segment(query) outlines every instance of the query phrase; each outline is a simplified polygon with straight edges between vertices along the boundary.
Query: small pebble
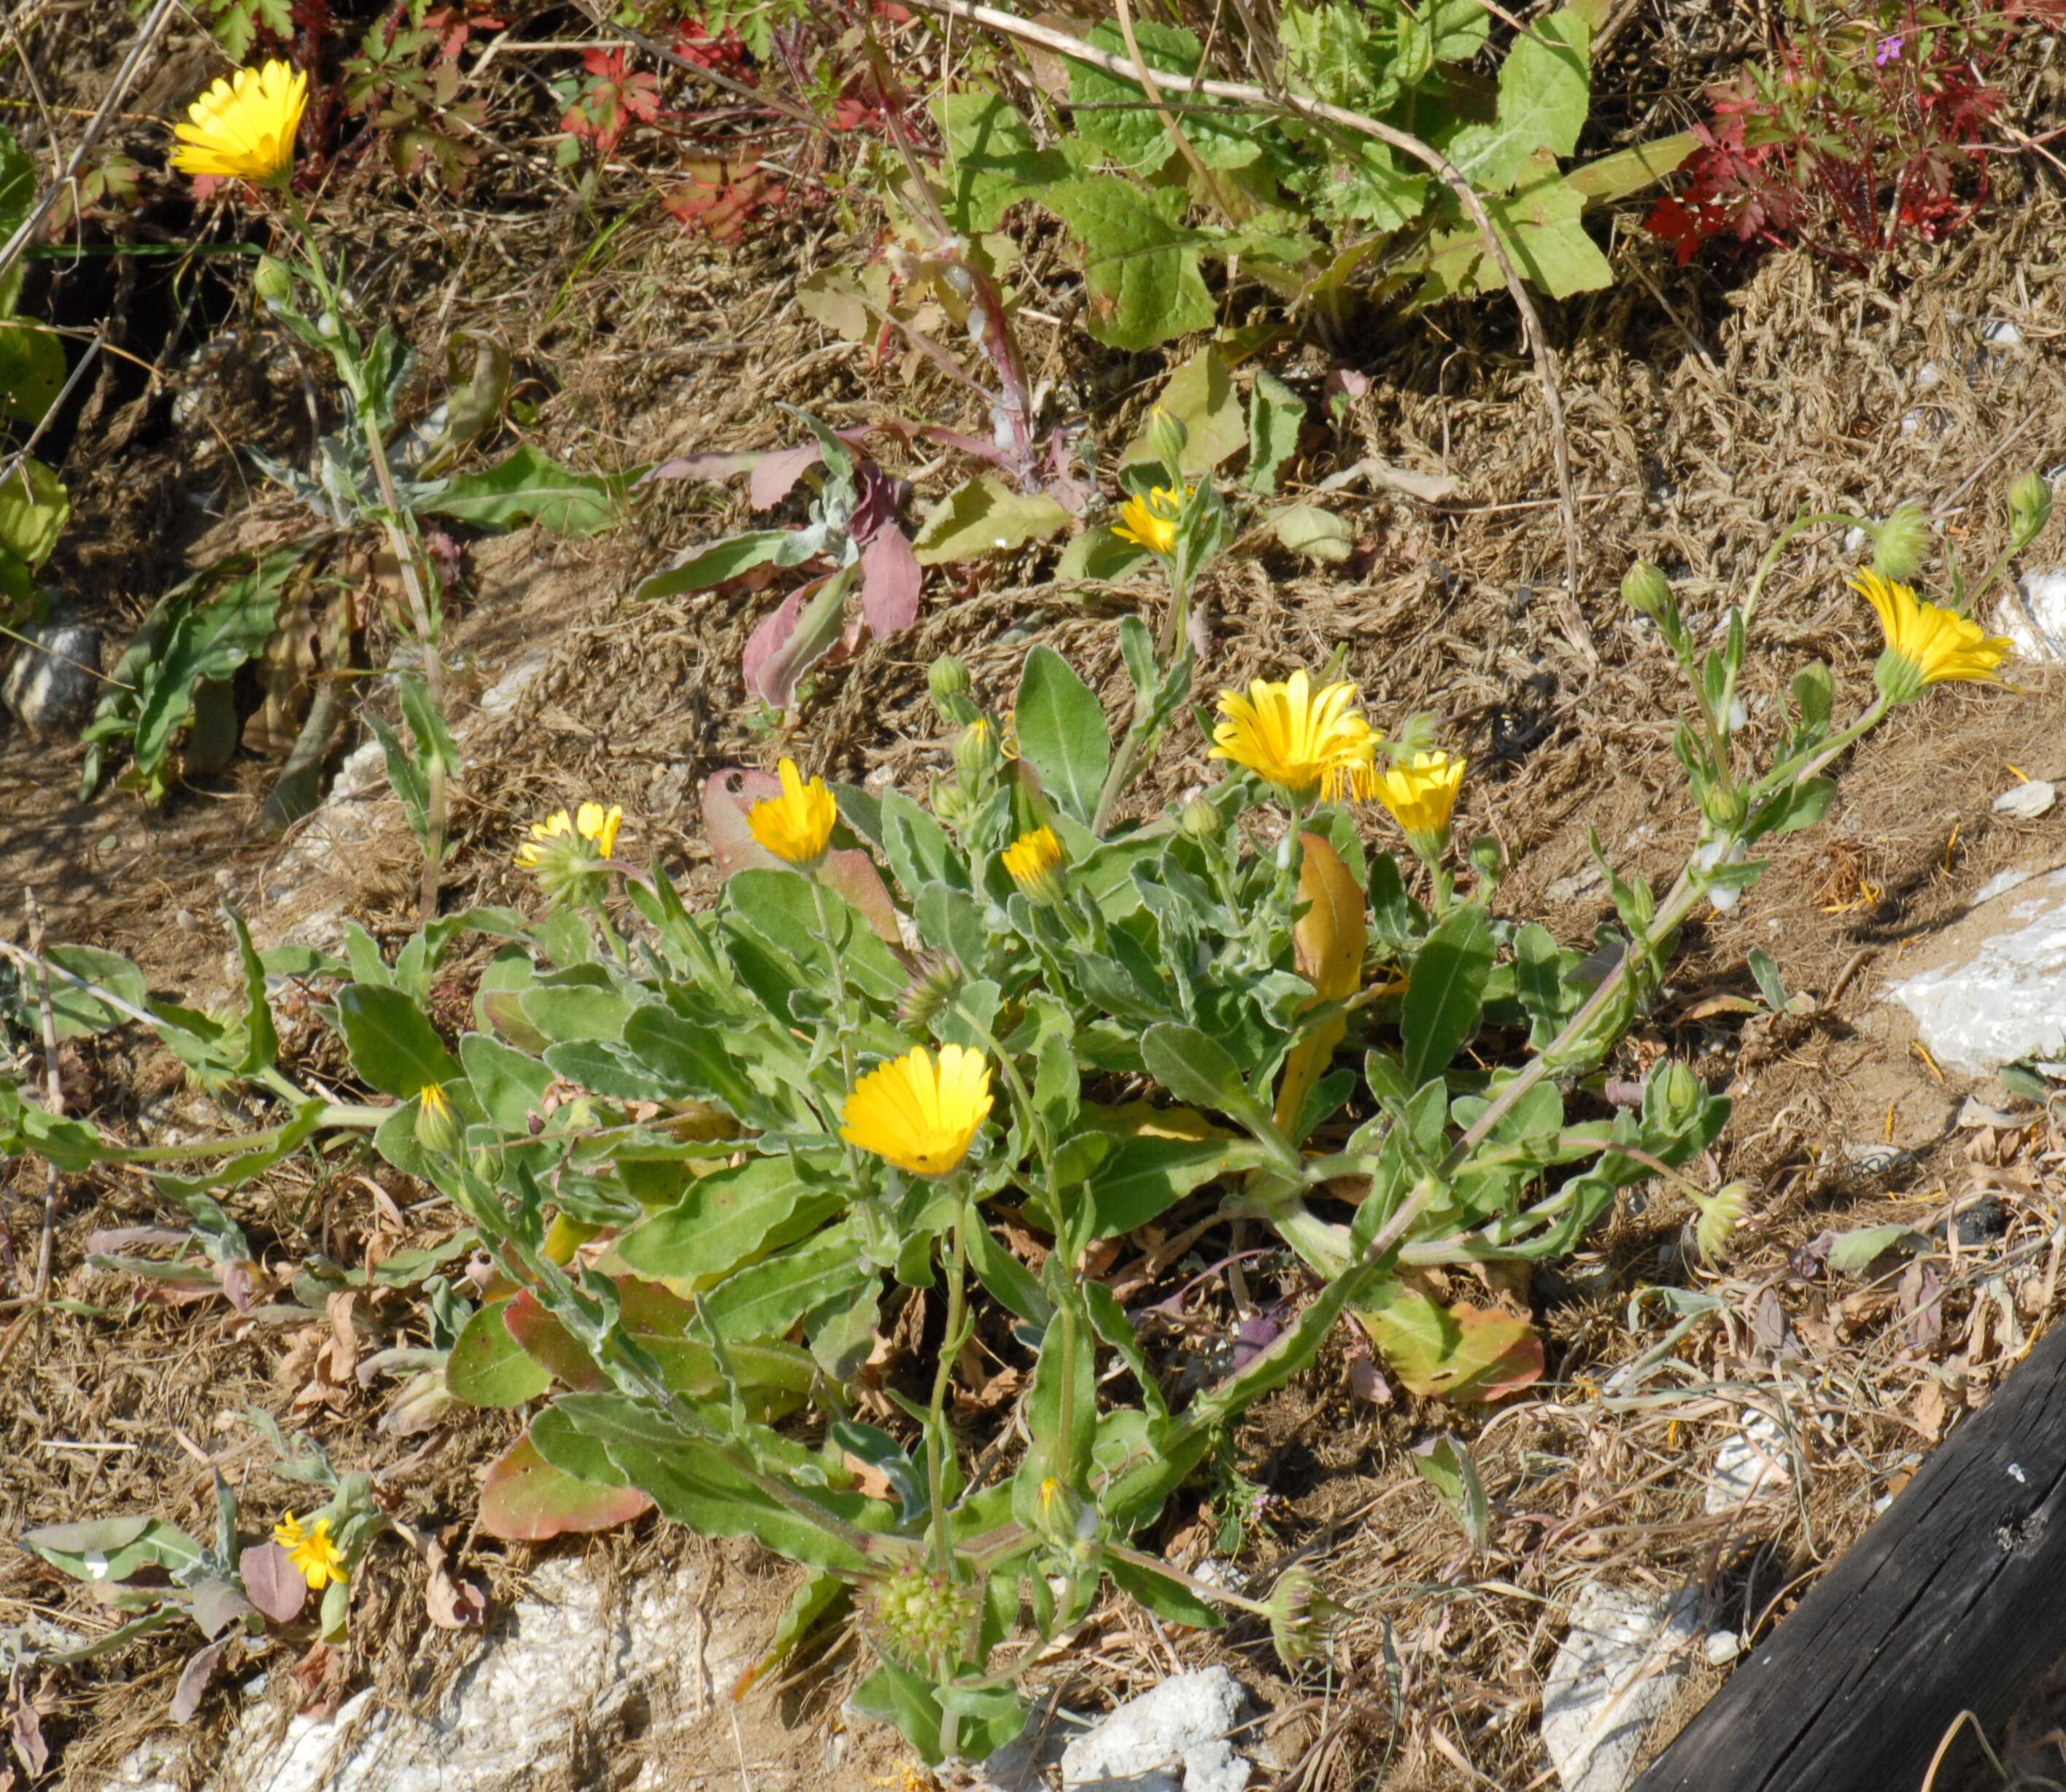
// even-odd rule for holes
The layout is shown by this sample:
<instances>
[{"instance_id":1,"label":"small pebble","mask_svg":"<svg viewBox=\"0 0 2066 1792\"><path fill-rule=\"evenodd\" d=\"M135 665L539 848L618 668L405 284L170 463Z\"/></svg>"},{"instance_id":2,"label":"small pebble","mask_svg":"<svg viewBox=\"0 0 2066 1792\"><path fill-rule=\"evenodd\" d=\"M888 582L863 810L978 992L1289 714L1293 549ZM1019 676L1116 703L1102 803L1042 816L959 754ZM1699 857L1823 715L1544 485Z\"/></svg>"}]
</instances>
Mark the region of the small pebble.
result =
<instances>
[{"instance_id":1,"label":"small pebble","mask_svg":"<svg viewBox=\"0 0 2066 1792\"><path fill-rule=\"evenodd\" d=\"M7 706L33 730L43 733L73 730L84 724L99 695L100 632L97 629L54 621L23 629L27 641L16 651L0 692Z\"/></svg>"},{"instance_id":2,"label":"small pebble","mask_svg":"<svg viewBox=\"0 0 2066 1792\"><path fill-rule=\"evenodd\" d=\"M1740 1636L1734 1630L1716 1629L1706 1638L1705 1651L1708 1661L1717 1666L1726 1665L1742 1652L1743 1644Z\"/></svg>"},{"instance_id":3,"label":"small pebble","mask_svg":"<svg viewBox=\"0 0 2066 1792\"><path fill-rule=\"evenodd\" d=\"M2056 787L2050 780L2032 779L2015 786L1999 795L1991 803L1993 812L2017 819L2032 820L2044 815L2055 805L2057 797Z\"/></svg>"}]
</instances>

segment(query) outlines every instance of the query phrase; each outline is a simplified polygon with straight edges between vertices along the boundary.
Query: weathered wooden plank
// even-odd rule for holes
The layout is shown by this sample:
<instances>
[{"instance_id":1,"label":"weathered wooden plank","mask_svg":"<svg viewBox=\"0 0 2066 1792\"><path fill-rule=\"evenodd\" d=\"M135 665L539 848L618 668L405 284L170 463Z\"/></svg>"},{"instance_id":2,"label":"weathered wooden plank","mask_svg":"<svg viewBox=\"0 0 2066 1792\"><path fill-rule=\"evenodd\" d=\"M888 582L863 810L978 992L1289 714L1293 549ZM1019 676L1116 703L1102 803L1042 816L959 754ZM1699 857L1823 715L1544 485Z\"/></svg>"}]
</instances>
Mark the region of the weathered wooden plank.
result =
<instances>
[{"instance_id":1,"label":"weathered wooden plank","mask_svg":"<svg viewBox=\"0 0 2066 1792\"><path fill-rule=\"evenodd\" d=\"M1639 1792L1902 1792L1921 1786L1931 1756L1962 1709L1997 1731L2040 1676L2066 1654L2066 1325L2055 1326L1982 1409L1951 1432L1892 1505L1760 1644L1638 1782Z\"/></svg>"}]
</instances>

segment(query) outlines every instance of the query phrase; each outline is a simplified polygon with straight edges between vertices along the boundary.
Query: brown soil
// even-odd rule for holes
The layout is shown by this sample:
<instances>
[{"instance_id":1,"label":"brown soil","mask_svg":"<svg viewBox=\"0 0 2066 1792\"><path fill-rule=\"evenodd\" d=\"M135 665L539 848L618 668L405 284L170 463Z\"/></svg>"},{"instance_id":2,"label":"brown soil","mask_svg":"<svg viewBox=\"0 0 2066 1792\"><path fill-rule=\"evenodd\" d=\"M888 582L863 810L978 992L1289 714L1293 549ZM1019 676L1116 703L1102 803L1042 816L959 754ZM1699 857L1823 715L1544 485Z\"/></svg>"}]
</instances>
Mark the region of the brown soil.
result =
<instances>
[{"instance_id":1,"label":"brown soil","mask_svg":"<svg viewBox=\"0 0 2066 1792\"><path fill-rule=\"evenodd\" d=\"M2060 674L2020 670L2014 690L1935 693L1841 767L1841 800L1822 827L1777 843L1771 872L1733 912L1692 928L1659 1010L1620 1070L1668 1051L1738 1099L1714 1168L1758 1191L1752 1220L1715 1271L1686 1262L1685 1203L1657 1191L1627 1205L1533 1301L1551 1344L1545 1381L1489 1413L1371 1404L1331 1360L1253 1417L1233 1442L1242 1474L1274 1497L1243 1565L1266 1575L1293 1551L1317 1564L1351 1611L1331 1660L1288 1680L1255 1624L1177 1633L1116 1605L1080 1638L1042 1690L1062 1708L1095 1713L1175 1666L1224 1660L1266 1702L1251 1741L1278 1786L1520 1786L1549 1783L1534 1732L1568 1598L1604 1569L1712 1594L1712 1624L1761 1632L2013 1360L2019 1341L1975 1290L1996 1277L2026 1337L2065 1300L2050 1246L2066 1143L2044 1122L1955 1128L1963 1084L1934 1073L1878 997L2002 870L2066 860L2060 813L2011 823L1988 804L2019 769L2066 773ZM1668 880L1692 835L1669 739L1674 679L1661 649L1621 610L1614 587L1631 559L1665 566L1697 617L1741 589L1772 529L1804 508L1882 511L1903 497L1931 507L1963 564L1998 551L2004 473L2066 460L2066 358L2057 350L2065 226L2054 186L2034 182L1896 288L1776 256L1735 287L1622 249L1671 285L1671 315L1633 279L1550 322L1561 356L1585 526L1582 604L1601 651L1589 665L1562 637L1554 593L1563 561L1540 396L1498 307L1405 326L1371 318L1340 346L1372 386L1299 470L1313 483L1362 458L1448 475L1459 498L1433 507L1390 494L1328 500L1355 520L1350 566L1319 575L1261 550L1230 559L1211 590L1213 686L1319 664L1340 645L1380 721L1431 710L1475 763L1460 827L1497 835L1513 869L1500 899L1579 942L1608 914L1603 898L1550 893L1587 864L1594 829L1618 867ZM433 216L371 179L334 227L433 365L444 334L499 327L541 408L532 431L582 465L622 466L788 438L778 399L835 421L919 417L979 427L961 398L929 376L906 383L803 318L796 282L865 247L802 220L764 229L731 252L687 240L671 222L640 220L580 269L564 216L495 216L504 169ZM787 742L751 726L739 657L772 596L639 604L640 578L744 516L743 500L684 486L657 487L622 528L593 542L526 535L476 544L454 636L459 718L513 665L547 663L515 708L470 735L451 898L524 903L507 856L523 823L589 796L624 805L622 857L665 862L692 891L706 856L697 794L733 762L766 765ZM234 1414L285 1409L279 1329L194 1306L133 1302L129 1285L85 1265L96 1229L172 1223L141 1176L68 1181L59 1189L58 1288L78 1310L22 1317L0 1342L0 1531L90 1514L148 1510L206 1523L212 1468L237 1483L259 1453ZM282 929L341 909L391 941L412 927L414 845L391 804L363 850L277 890L291 842L262 836L253 821L271 768L245 758L158 813L113 790L77 801L75 752L18 731L0 744L0 892L34 888L52 936L134 957L157 989L189 994L221 979L225 900ZM1149 590L1057 593L1035 556L966 580L936 575L917 627L820 678L795 743L828 775L915 787L946 762L925 698L925 665L958 653L1003 702L1030 638L1047 641L1109 690L1121 682L1114 621ZM196 438L146 429L103 404L95 432L75 443L72 576L120 633L170 580ZM1876 640L1832 532L1812 538L1772 579L1747 686L1753 727L1770 726L1787 678L1821 656L1861 702ZM473 1415L420 1438L382 1436L381 1394L300 1418L340 1460L392 1471L396 1499L418 1518L464 1519L480 1464L512 1434L500 1415ZM183 1652L162 1637L43 1686L66 1785L93 1784L157 1725ZM1928 1260L1947 1289L1942 1340L1920 1349L1902 1336L1892 1276L1837 1279L1793 1266L1817 1233L1899 1219L1923 1230L1983 1196L2003 1224L1972 1247L1940 1242ZM476 1643L423 1628L414 1569L398 1555L377 1567L354 1625L354 1671L400 1697L429 1697ZM740 1708L738 1747L762 1787L820 1779L854 1648ZM346 1252L383 1226L370 1183L343 1175L245 1191L235 1210L283 1268L310 1239ZM1784 1411L1805 1442L1811 1471L1794 1497L1711 1517L1704 1467L1752 1408ZM175 1088L168 1065L134 1046L95 1042L66 1061L73 1111L126 1127L142 1102ZM1448 1426L1467 1436L1493 1501L1490 1546L1470 1551L1407 1460L1414 1441ZM1610 1381L1663 1335L1660 1309L1629 1311L1649 1281L1691 1286L1720 1304L1635 1388ZM1803 1019L1747 1017L1712 998L1752 993L1744 957L1761 946L1817 1001ZM99 1624L22 1557L0 1565L0 1614ZM1114 375L1086 419L1100 442L1122 441L1157 370L1148 360L1099 370ZM42 1224L38 1169L19 1165L0 1220L15 1275L26 1280ZM228 441L293 434L261 389L209 423ZM593 1546L612 1572L680 1551L650 1524ZM1144 802L1209 775L1203 741L1181 731ZM1172 1511L1157 1541L1188 1559L1209 1540L1205 1503ZM222 528L285 527L278 500L225 495ZM529 1553L480 1543L468 1552L496 1598ZM879 1736L848 1783L895 1784L906 1755ZM708 1760L668 1760L670 1785L737 1770L728 1729ZM1926 361L1947 374L1927 402L1942 413L1912 437L1916 373ZM1084 345L1029 324L1031 358L1080 356ZM1335 362L1297 349L1279 370L1312 389ZM2024 345L1987 362L1979 326L2015 322ZM1201 1295L1201 1325L1224 1325L1227 1290ZM1889 1165L1856 1164L1843 1147L1890 1143ZM198 1774L225 1713L214 1709L191 1758ZM1698 1667L1679 1721L1720 1679Z\"/></svg>"}]
</instances>

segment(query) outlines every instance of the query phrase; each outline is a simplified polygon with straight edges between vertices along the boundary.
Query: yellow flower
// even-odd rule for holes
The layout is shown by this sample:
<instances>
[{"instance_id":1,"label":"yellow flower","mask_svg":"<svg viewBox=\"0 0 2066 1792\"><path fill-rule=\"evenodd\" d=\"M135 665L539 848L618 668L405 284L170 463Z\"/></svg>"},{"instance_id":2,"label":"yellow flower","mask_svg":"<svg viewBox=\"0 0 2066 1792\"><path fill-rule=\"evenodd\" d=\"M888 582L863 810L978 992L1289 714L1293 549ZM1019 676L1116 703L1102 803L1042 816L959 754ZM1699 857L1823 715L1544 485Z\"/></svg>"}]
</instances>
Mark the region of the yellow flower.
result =
<instances>
[{"instance_id":1,"label":"yellow flower","mask_svg":"<svg viewBox=\"0 0 2066 1792\"><path fill-rule=\"evenodd\" d=\"M1437 854L1446 839L1455 803L1466 767L1466 760L1439 750L1418 753L1397 762L1372 780L1371 791L1417 845L1431 841Z\"/></svg>"},{"instance_id":2,"label":"yellow flower","mask_svg":"<svg viewBox=\"0 0 2066 1792\"><path fill-rule=\"evenodd\" d=\"M458 1151L464 1137L449 1100L441 1084L428 1083L419 1091L419 1106L414 1128L415 1139L419 1146L437 1155L449 1155Z\"/></svg>"},{"instance_id":3,"label":"yellow flower","mask_svg":"<svg viewBox=\"0 0 2066 1792\"><path fill-rule=\"evenodd\" d=\"M1004 868L1021 893L1037 906L1051 905L1063 899L1063 848L1051 827L1044 826L1021 835L1002 854Z\"/></svg>"},{"instance_id":4,"label":"yellow flower","mask_svg":"<svg viewBox=\"0 0 2066 1792\"><path fill-rule=\"evenodd\" d=\"M240 69L232 79L219 79L191 104L187 123L174 125L175 136L181 141L171 158L175 168L186 175L245 180L263 184L280 181L291 172L296 136L307 100L308 76L285 61L272 60L258 69Z\"/></svg>"},{"instance_id":5,"label":"yellow flower","mask_svg":"<svg viewBox=\"0 0 2066 1792\"><path fill-rule=\"evenodd\" d=\"M1173 487L1154 487L1146 497L1131 496L1122 508L1120 522L1112 526L1112 533L1120 539L1159 555L1170 554L1176 542L1178 520L1183 508L1197 488L1188 484L1181 494Z\"/></svg>"},{"instance_id":6,"label":"yellow flower","mask_svg":"<svg viewBox=\"0 0 2066 1792\"><path fill-rule=\"evenodd\" d=\"M922 1046L882 1065L859 1079L843 1104L841 1134L845 1141L914 1175L943 1175L959 1165L993 1105L990 1066L982 1054L952 1043L942 1046L937 1059Z\"/></svg>"},{"instance_id":7,"label":"yellow flower","mask_svg":"<svg viewBox=\"0 0 2066 1792\"><path fill-rule=\"evenodd\" d=\"M1888 580L1868 568L1849 580L1852 588L1870 602L1879 619L1886 644L1874 674L1876 685L1891 703L1910 702L1922 689L1941 682L1995 681L1995 671L2012 648L2007 638L1988 636L1978 624L1952 611L1920 600L1910 587Z\"/></svg>"},{"instance_id":8,"label":"yellow flower","mask_svg":"<svg viewBox=\"0 0 2066 1792\"><path fill-rule=\"evenodd\" d=\"M518 868L534 871L541 865L541 849L557 840L569 846L577 839L589 843L596 848L596 857L610 858L623 818L621 807L613 806L606 811L598 803L583 802L573 817L565 810L557 811L544 822L532 824L529 840L519 847L514 858Z\"/></svg>"},{"instance_id":9,"label":"yellow flower","mask_svg":"<svg viewBox=\"0 0 2066 1792\"><path fill-rule=\"evenodd\" d=\"M837 815L837 803L820 777L815 776L805 785L792 759L784 756L779 763L781 795L756 802L747 817L753 837L764 849L792 865L804 868L815 865L825 852Z\"/></svg>"},{"instance_id":10,"label":"yellow flower","mask_svg":"<svg viewBox=\"0 0 2066 1792\"><path fill-rule=\"evenodd\" d=\"M1313 694L1302 669L1285 682L1252 681L1247 695L1223 691L1217 703L1221 719L1214 730L1210 756L1246 767L1302 801L1319 790L1331 799L1347 791L1366 795L1374 778L1373 761L1380 738L1363 716L1351 710L1361 695L1354 683L1339 681Z\"/></svg>"},{"instance_id":11,"label":"yellow flower","mask_svg":"<svg viewBox=\"0 0 2066 1792\"><path fill-rule=\"evenodd\" d=\"M291 1511L274 1527L273 1541L287 1551L290 1564L302 1575L311 1590L320 1591L332 1582L342 1584L348 1579L342 1554L329 1535L330 1521L327 1516L317 1517L306 1532Z\"/></svg>"}]
</instances>

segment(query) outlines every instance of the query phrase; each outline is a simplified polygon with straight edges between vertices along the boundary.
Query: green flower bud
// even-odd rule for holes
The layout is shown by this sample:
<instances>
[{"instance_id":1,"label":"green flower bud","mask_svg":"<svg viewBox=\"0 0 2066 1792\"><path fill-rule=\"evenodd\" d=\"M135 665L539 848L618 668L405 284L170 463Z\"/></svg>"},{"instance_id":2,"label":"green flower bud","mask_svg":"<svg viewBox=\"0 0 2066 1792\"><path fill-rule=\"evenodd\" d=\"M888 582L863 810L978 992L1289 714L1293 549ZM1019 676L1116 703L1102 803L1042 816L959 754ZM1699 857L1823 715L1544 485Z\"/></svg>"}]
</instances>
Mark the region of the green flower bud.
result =
<instances>
[{"instance_id":1,"label":"green flower bud","mask_svg":"<svg viewBox=\"0 0 2066 1792\"><path fill-rule=\"evenodd\" d=\"M914 1032L925 1033L934 1017L956 1000L965 976L958 959L945 953L926 953L919 957L913 979L900 1003L899 1017L904 1026Z\"/></svg>"},{"instance_id":2,"label":"green flower bud","mask_svg":"<svg viewBox=\"0 0 2066 1792\"><path fill-rule=\"evenodd\" d=\"M1201 798L1194 797L1184 804L1180 818L1180 827L1184 834L1193 839L1202 841L1216 837L1221 831L1222 822L1219 812L1211 803Z\"/></svg>"},{"instance_id":3,"label":"green flower bud","mask_svg":"<svg viewBox=\"0 0 2066 1792\"><path fill-rule=\"evenodd\" d=\"M965 780L976 781L993 767L1000 756L995 730L988 719L979 716L965 726L957 740L954 753L957 768Z\"/></svg>"},{"instance_id":4,"label":"green flower bud","mask_svg":"<svg viewBox=\"0 0 2066 1792\"><path fill-rule=\"evenodd\" d=\"M1504 853L1499 841L1492 835L1481 835L1473 839L1468 848L1468 860L1477 876L1487 884L1496 884L1503 874L1505 868Z\"/></svg>"},{"instance_id":5,"label":"green flower bud","mask_svg":"<svg viewBox=\"0 0 2066 1792\"><path fill-rule=\"evenodd\" d=\"M1734 835L1741 830L1748 816L1748 805L1745 793L1736 785L1710 784L1702 796L1702 809L1707 819L1720 833Z\"/></svg>"},{"instance_id":6,"label":"green flower bud","mask_svg":"<svg viewBox=\"0 0 2066 1792\"><path fill-rule=\"evenodd\" d=\"M2042 474L2034 471L2025 474L2012 485L2008 496L2014 536L2019 545L2028 544L2041 533L2049 520L2054 500L2050 483Z\"/></svg>"},{"instance_id":7,"label":"green flower bud","mask_svg":"<svg viewBox=\"0 0 2066 1792\"><path fill-rule=\"evenodd\" d=\"M959 726L973 719L977 713L970 696L971 684L965 663L950 656L942 656L933 661L928 673L929 690L937 713L946 726Z\"/></svg>"},{"instance_id":8,"label":"green flower bud","mask_svg":"<svg viewBox=\"0 0 2066 1792\"><path fill-rule=\"evenodd\" d=\"M1927 518L1920 507L1912 503L1902 504L1870 532L1875 544L1872 568L1883 578L1898 584L1910 584L1920 572L1930 538Z\"/></svg>"},{"instance_id":9,"label":"green flower bud","mask_svg":"<svg viewBox=\"0 0 2066 1792\"><path fill-rule=\"evenodd\" d=\"M1181 472L1181 457L1188 442L1188 431L1185 425L1158 404L1152 410L1144 433L1144 443L1152 457L1173 474Z\"/></svg>"},{"instance_id":10,"label":"green flower bud","mask_svg":"<svg viewBox=\"0 0 2066 1792\"><path fill-rule=\"evenodd\" d=\"M1285 1667L1290 1671L1324 1652L1346 1611L1322 1592L1316 1577L1304 1567L1294 1567L1279 1576L1271 1588L1267 1604L1273 1644Z\"/></svg>"},{"instance_id":11,"label":"green flower bud","mask_svg":"<svg viewBox=\"0 0 2066 1792\"><path fill-rule=\"evenodd\" d=\"M1699 1215L1695 1228L1695 1245L1703 1261L1714 1258L1727 1244L1741 1223L1746 1212L1750 1191L1748 1183L1737 1181L1730 1183L1709 1196L1695 1198Z\"/></svg>"},{"instance_id":12,"label":"green flower bud","mask_svg":"<svg viewBox=\"0 0 2066 1792\"><path fill-rule=\"evenodd\" d=\"M291 308L295 301L295 289L293 277L286 265L269 255L261 255L253 278L253 292L259 301L275 313Z\"/></svg>"},{"instance_id":13,"label":"green flower bud","mask_svg":"<svg viewBox=\"0 0 2066 1792\"><path fill-rule=\"evenodd\" d=\"M942 823L951 826L966 818L971 808L969 800L957 785L947 783L937 786L933 792L932 807L935 818Z\"/></svg>"},{"instance_id":14,"label":"green flower bud","mask_svg":"<svg viewBox=\"0 0 2066 1792\"><path fill-rule=\"evenodd\" d=\"M464 1141L461 1131L442 1085L432 1083L425 1085L419 1092L414 1132L416 1143L423 1151L435 1156L446 1157L456 1154Z\"/></svg>"},{"instance_id":15,"label":"green flower bud","mask_svg":"<svg viewBox=\"0 0 2066 1792\"><path fill-rule=\"evenodd\" d=\"M1657 1121L1673 1131L1682 1130L1695 1118L1704 1092L1700 1081L1685 1064L1674 1060L1658 1066L1651 1074Z\"/></svg>"},{"instance_id":16,"label":"green flower bud","mask_svg":"<svg viewBox=\"0 0 2066 1792\"><path fill-rule=\"evenodd\" d=\"M1647 561L1639 560L1630 568L1621 583L1621 593L1624 601L1639 614L1655 620L1673 603L1670 583L1659 569Z\"/></svg>"},{"instance_id":17,"label":"green flower bud","mask_svg":"<svg viewBox=\"0 0 2066 1792\"><path fill-rule=\"evenodd\" d=\"M873 1589L873 1616L900 1657L930 1666L950 1666L959 1658L970 1639L978 1612L979 1595L974 1587L958 1585L916 1562L903 1566L877 1583Z\"/></svg>"}]
</instances>

